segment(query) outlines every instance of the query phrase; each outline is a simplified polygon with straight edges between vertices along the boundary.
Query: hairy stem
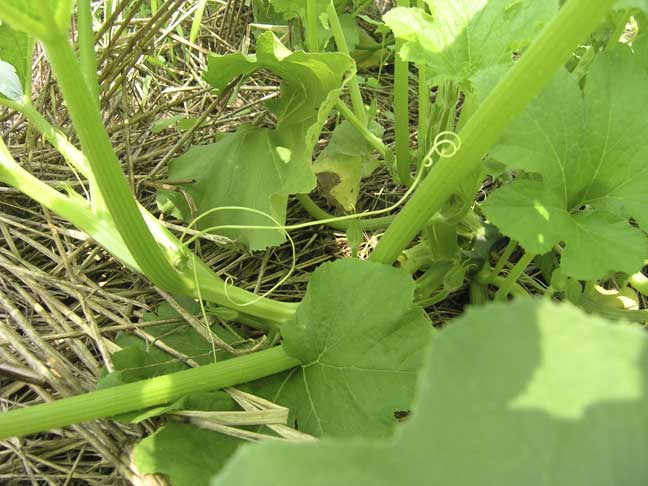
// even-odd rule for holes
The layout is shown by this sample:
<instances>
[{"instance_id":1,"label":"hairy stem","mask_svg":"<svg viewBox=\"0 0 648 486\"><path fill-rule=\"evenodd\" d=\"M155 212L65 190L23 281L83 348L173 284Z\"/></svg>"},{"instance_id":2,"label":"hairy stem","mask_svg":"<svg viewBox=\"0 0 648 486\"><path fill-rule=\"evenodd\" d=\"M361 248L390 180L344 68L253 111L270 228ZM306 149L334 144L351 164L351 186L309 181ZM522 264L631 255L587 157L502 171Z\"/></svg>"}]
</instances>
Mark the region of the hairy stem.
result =
<instances>
[{"instance_id":1,"label":"hairy stem","mask_svg":"<svg viewBox=\"0 0 648 486\"><path fill-rule=\"evenodd\" d=\"M443 158L434 165L417 191L388 229L371 256L373 261L391 264L426 224L432 216L438 212L463 180L473 174L479 167L484 155L511 122L542 89L586 36L597 27L616 0L568 0L557 16L543 31L499 83L469 120L459 135L463 146L451 157Z\"/></svg>"},{"instance_id":2,"label":"hairy stem","mask_svg":"<svg viewBox=\"0 0 648 486\"><path fill-rule=\"evenodd\" d=\"M430 93L430 88L427 77L427 67L423 64L418 65L418 134L419 158L423 159L427 153L428 149L429 124L429 120L431 108ZM425 11L425 0L418 0L417 7Z\"/></svg>"},{"instance_id":3,"label":"hairy stem","mask_svg":"<svg viewBox=\"0 0 648 486\"><path fill-rule=\"evenodd\" d=\"M347 43L333 2L331 1L327 8L330 24L338 51L346 55L350 55ZM357 76L353 75L349 81L349 88L352 105L355 114L365 127L367 123L367 116L358 81Z\"/></svg>"},{"instance_id":4,"label":"hairy stem","mask_svg":"<svg viewBox=\"0 0 648 486\"><path fill-rule=\"evenodd\" d=\"M395 72L394 85L394 105L395 127L395 136L397 171L401 184L410 185L412 181L410 170L409 135L409 63L400 57L400 51L403 44L402 40L396 39L396 45L394 67ZM397 0L397 6L402 7L410 7L410 0Z\"/></svg>"},{"instance_id":5,"label":"hairy stem","mask_svg":"<svg viewBox=\"0 0 648 486\"><path fill-rule=\"evenodd\" d=\"M522 275L528 266L535 257L536 255L532 253L525 253L514 266L506 277L499 286L499 289L495 298L496 301L504 301L518 280Z\"/></svg>"},{"instance_id":6,"label":"hairy stem","mask_svg":"<svg viewBox=\"0 0 648 486\"><path fill-rule=\"evenodd\" d=\"M356 115L341 99L336 102L336 108L345 119L362 135L365 140L370 145L388 162L391 160L392 156L388 148L384 144L382 140L369 130L365 122L360 119Z\"/></svg>"},{"instance_id":7,"label":"hairy stem","mask_svg":"<svg viewBox=\"0 0 648 486\"><path fill-rule=\"evenodd\" d=\"M286 354L282 347L278 347L187 370L84 394L56 401L24 408L0 414L0 440L54 429L77 423L109 417L150 407L170 403L190 393L213 390L236 385L269 376L298 366L300 362Z\"/></svg>"},{"instance_id":8,"label":"hairy stem","mask_svg":"<svg viewBox=\"0 0 648 486\"><path fill-rule=\"evenodd\" d=\"M318 27L318 23L315 6L315 0L306 0L306 41L307 47L310 52L319 52Z\"/></svg>"},{"instance_id":9,"label":"hairy stem","mask_svg":"<svg viewBox=\"0 0 648 486\"><path fill-rule=\"evenodd\" d=\"M63 35L58 35L44 41L46 51L66 103L75 128L106 207L127 247L143 273L157 285L170 292L184 293L193 286L190 280L182 276L173 267L147 227L129 187L102 121L100 112L81 74L80 67L69 42Z\"/></svg>"},{"instance_id":10,"label":"hairy stem","mask_svg":"<svg viewBox=\"0 0 648 486\"><path fill-rule=\"evenodd\" d=\"M99 89L97 73L97 64L94 43L94 34L92 24L92 11L91 0L78 0L78 35L79 55L81 70L87 86L95 102L99 105Z\"/></svg>"}]
</instances>

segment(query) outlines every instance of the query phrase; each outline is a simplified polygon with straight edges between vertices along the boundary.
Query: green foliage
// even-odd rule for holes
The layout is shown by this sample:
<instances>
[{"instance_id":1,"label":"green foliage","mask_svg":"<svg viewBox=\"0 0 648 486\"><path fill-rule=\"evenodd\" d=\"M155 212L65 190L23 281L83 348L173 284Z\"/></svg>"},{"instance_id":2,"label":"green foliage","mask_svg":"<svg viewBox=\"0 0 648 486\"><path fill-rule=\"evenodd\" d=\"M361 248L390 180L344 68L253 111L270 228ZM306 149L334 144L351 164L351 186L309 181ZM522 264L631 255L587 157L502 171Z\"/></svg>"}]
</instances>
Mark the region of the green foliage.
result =
<instances>
[{"instance_id":1,"label":"green foliage","mask_svg":"<svg viewBox=\"0 0 648 486\"><path fill-rule=\"evenodd\" d=\"M74 3L73 0L3 0L5 8L9 9L24 18L17 19L13 16L7 15L9 23L16 29L37 37L47 37L54 33L50 30L53 26L61 32L67 31L71 16Z\"/></svg>"},{"instance_id":2,"label":"green foliage","mask_svg":"<svg viewBox=\"0 0 648 486\"><path fill-rule=\"evenodd\" d=\"M615 6L617 8L622 8L635 9L633 8L641 9L648 14L648 0L619 0Z\"/></svg>"},{"instance_id":3,"label":"green foliage","mask_svg":"<svg viewBox=\"0 0 648 486\"><path fill-rule=\"evenodd\" d=\"M647 375L648 339L640 329L591 317L569 305L558 305L550 302L523 300L512 304L484 306L470 310L433 338L425 368L420 377L419 397L411 417L392 440L326 440L311 444L266 444L243 447L211 485L217 486L265 484L286 486L301 485L307 477L309 485L350 484L393 485L445 484L452 485L593 485L632 484L648 476L646 430L648 423Z\"/></svg>"},{"instance_id":4,"label":"green foliage","mask_svg":"<svg viewBox=\"0 0 648 486\"><path fill-rule=\"evenodd\" d=\"M240 440L184 423L170 422L150 436L142 440L134 447L132 457L138 472L146 474L165 474L174 486L205 486L209 484L209 478L221 470L226 461L235 451L241 442ZM236 409L233 400L224 392L212 392L191 395L168 407L166 411L180 410L203 411L228 411Z\"/></svg>"},{"instance_id":5,"label":"green foliage","mask_svg":"<svg viewBox=\"0 0 648 486\"><path fill-rule=\"evenodd\" d=\"M648 180L645 169L648 158L648 148L643 142L648 134L648 122L642 108L648 101L648 66L641 66L628 46L621 46L611 52L598 56L591 68L583 92L579 88L578 81L565 72L560 72L545 90L512 125L489 155L512 168L540 175L540 180L536 177L522 177L494 192L483 206L485 214L507 235L518 241L530 253L546 253L562 241L565 245L560 266L566 275L583 280L595 280L617 270L631 274L640 270L647 255L645 238L627 221L633 217L644 230L648 222Z\"/></svg>"},{"instance_id":6,"label":"green foliage","mask_svg":"<svg viewBox=\"0 0 648 486\"><path fill-rule=\"evenodd\" d=\"M396 423L394 413L408 410L414 395L417 372L421 366L423 352L432 328L421 309L413 304L414 283L406 272L384 265L348 259L322 265L311 277L307 294L297 312L295 320L283 325L284 350L304 364L300 368L261 381L252 387L255 392L289 408L294 414L299 430L319 436L386 436Z\"/></svg>"},{"instance_id":7,"label":"green foliage","mask_svg":"<svg viewBox=\"0 0 648 486\"><path fill-rule=\"evenodd\" d=\"M469 80L481 69L500 64L510 64L512 54L528 45L535 35L555 14L558 8L558 0L521 0L514 2L506 0L425 0L430 10L430 15L418 8L394 8L384 15L384 20L397 37L405 42L399 54L403 59L429 67L429 79L432 84L438 84L446 80L454 81L465 89L469 87Z\"/></svg>"},{"instance_id":8,"label":"green foliage","mask_svg":"<svg viewBox=\"0 0 648 486\"><path fill-rule=\"evenodd\" d=\"M179 358L168 353L138 336L123 333L118 336L115 343L123 349L112 355L114 371L102 377L97 384L98 389L106 388L164 375L188 369L189 365ZM208 341L183 321L179 314L167 303L162 303L155 314L150 312L144 315L143 321L177 319L177 323L162 324L145 328L146 332L153 338L166 345L197 364L204 365L231 357L228 353L218 350L214 358L212 343ZM180 408L182 401L175 404L158 407L121 415L116 419L126 422L138 422L165 413L169 410ZM229 344L233 344L239 337L217 324L211 324L211 330L216 336ZM189 299L179 299L187 312L197 315L200 311L198 304Z\"/></svg>"},{"instance_id":9,"label":"green foliage","mask_svg":"<svg viewBox=\"0 0 648 486\"><path fill-rule=\"evenodd\" d=\"M344 121L335 129L327 146L318 156L313 167L314 171L318 178L319 185L328 196L346 211L353 211L359 194L360 182L362 178L371 174L378 164L376 160L371 157L373 149L349 122ZM383 131L379 124L372 123L372 132L381 137Z\"/></svg>"},{"instance_id":10,"label":"green foliage","mask_svg":"<svg viewBox=\"0 0 648 486\"><path fill-rule=\"evenodd\" d=\"M267 105L277 118L276 128L271 128L242 125L233 133L222 135L215 144L195 147L186 154L170 163L169 176L171 180L195 180L192 184L183 187L195 205L199 214L223 206L241 206L264 212L284 224L288 194L309 193L316 186L312 166L312 153L322 127L352 69L352 61L346 56L336 53L314 54L288 51L273 34L267 33L258 38L256 55L235 54L223 56L211 56L205 78L215 89L223 90L233 78L246 76L260 69L269 69L282 79L281 96ZM222 225L267 226L274 225L269 218L251 212L238 210L214 212L202 219L200 227L205 228ZM281 231L239 228L218 230L219 233L241 241L254 250L261 250L285 241ZM165 211L174 211L190 222L197 214L192 214L184 195L162 190L159 201L160 205Z\"/></svg>"},{"instance_id":11,"label":"green foliage","mask_svg":"<svg viewBox=\"0 0 648 486\"><path fill-rule=\"evenodd\" d=\"M31 71L30 66L32 49L28 36L23 32L16 30L5 24L0 24L0 95L3 95L10 99L15 100L21 99Z\"/></svg>"}]
</instances>

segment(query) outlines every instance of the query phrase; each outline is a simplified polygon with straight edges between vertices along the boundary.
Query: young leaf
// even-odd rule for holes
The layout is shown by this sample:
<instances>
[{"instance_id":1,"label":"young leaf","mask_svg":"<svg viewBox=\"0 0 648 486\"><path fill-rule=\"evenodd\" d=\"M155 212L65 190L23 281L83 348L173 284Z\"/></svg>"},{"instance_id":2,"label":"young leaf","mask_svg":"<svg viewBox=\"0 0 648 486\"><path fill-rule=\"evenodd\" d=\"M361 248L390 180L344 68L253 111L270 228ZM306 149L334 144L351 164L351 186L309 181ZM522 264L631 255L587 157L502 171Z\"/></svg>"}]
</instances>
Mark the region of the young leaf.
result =
<instances>
[{"instance_id":1,"label":"young leaf","mask_svg":"<svg viewBox=\"0 0 648 486\"><path fill-rule=\"evenodd\" d=\"M645 238L627 221L632 217L644 228L648 228L648 176L646 170L648 148L644 142L648 133L648 123L642 107L648 102L648 69L640 65L629 48L622 46L611 52L598 56L589 73L583 94L579 89L578 81L564 71L558 74L545 90L511 126L491 153L492 157L512 168L540 174L543 180L520 178L494 192L483 206L484 213L506 235L517 240L529 252L543 254L562 241L566 244L560 267L566 275L582 280L596 280L615 270L631 274L640 269L647 254Z\"/></svg>"},{"instance_id":2,"label":"young leaf","mask_svg":"<svg viewBox=\"0 0 648 486\"><path fill-rule=\"evenodd\" d=\"M225 134L214 144L195 148L170 163L169 176L171 180L195 180L193 184L184 186L186 193L192 200L200 214L214 208L226 206L242 206L264 212L284 224L288 194L309 193L315 187L315 179L311 165L313 149L323 125L353 67L351 59L339 53L314 54L288 51L271 32L259 37L256 56L237 54L211 57L205 79L216 88L221 90L234 78L240 75L248 75L259 69L269 69L282 78L281 97L268 106L277 117L277 128L262 128L245 125L240 126L235 133ZM222 225L272 226L273 222L268 218L250 211L216 211L202 219L200 227L205 228ZM245 229L222 229L218 233L241 241L254 250L261 250L285 241L281 231ZM184 195L163 191L159 201L166 211L177 210L188 222L194 218Z\"/></svg>"},{"instance_id":3,"label":"young leaf","mask_svg":"<svg viewBox=\"0 0 648 486\"><path fill-rule=\"evenodd\" d=\"M393 413L408 410L413 398L417 372L420 368L422 355L432 329L422 310L413 304L414 282L405 271L387 266L354 259L347 259L325 264L318 268L310 279L307 293L297 312L295 320L281 325L285 351L305 364L299 368L256 384L253 391L291 409L295 416L300 431L319 436L386 436L396 423Z\"/></svg>"},{"instance_id":4,"label":"young leaf","mask_svg":"<svg viewBox=\"0 0 648 486\"><path fill-rule=\"evenodd\" d=\"M558 0L520 0L513 2L509 0L426 0L431 15L418 8L394 8L384 16L384 20L396 37L405 41L399 56L408 61L429 66L429 76L433 85L445 80L452 80L466 89L467 83L479 70L498 64L510 64L512 53L526 46L549 19L555 15L558 9Z\"/></svg>"},{"instance_id":5,"label":"young leaf","mask_svg":"<svg viewBox=\"0 0 648 486\"><path fill-rule=\"evenodd\" d=\"M646 430L648 426L648 339L641 329L589 316L572 306L544 301L519 300L512 304L484 306L472 309L433 338L426 366L419 380L418 401L411 417L392 440L325 440L310 444L287 444L269 443L242 447L211 486L246 486L261 483L267 486L298 486L307 478L310 485L346 484L379 485L467 485L484 484L504 486L581 485L632 485L648 477Z\"/></svg>"}]
</instances>

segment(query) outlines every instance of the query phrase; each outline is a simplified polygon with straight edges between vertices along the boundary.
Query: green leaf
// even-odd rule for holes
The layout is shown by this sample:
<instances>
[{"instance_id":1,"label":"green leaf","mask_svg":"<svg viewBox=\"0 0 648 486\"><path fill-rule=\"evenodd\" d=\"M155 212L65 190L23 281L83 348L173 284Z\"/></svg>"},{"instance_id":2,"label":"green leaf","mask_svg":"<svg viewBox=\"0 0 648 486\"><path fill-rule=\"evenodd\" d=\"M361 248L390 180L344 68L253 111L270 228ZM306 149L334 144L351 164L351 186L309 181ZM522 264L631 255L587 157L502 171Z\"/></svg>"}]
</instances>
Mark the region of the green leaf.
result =
<instances>
[{"instance_id":1,"label":"green leaf","mask_svg":"<svg viewBox=\"0 0 648 486\"><path fill-rule=\"evenodd\" d=\"M358 131L346 120L335 128L330 141L326 147L319 155L314 164L313 169L318 178L318 184L323 190L325 194L347 211L354 211L359 192L361 178L368 175L376 168L377 163L370 158L374 149L369 145ZM382 136L382 127L374 122L371 126L372 131L379 136Z\"/></svg>"},{"instance_id":2,"label":"green leaf","mask_svg":"<svg viewBox=\"0 0 648 486\"><path fill-rule=\"evenodd\" d=\"M131 334L123 333L118 336L116 344L123 349L112 355L114 371L103 376L97 384L97 390L164 375L188 369L188 364L139 337ZM186 324L175 310L166 302L161 304L156 313L149 312L144 315L143 321L175 319L177 323L162 324L144 328L146 332L164 344L201 365L225 359L231 356L224 351L218 350L214 359L212 343L200 336L193 328ZM163 406L121 415L115 419L125 422L138 422L165 413L170 406ZM240 338L217 324L212 324L211 330L226 343L232 344ZM179 298L178 302L189 312L197 316L200 312L199 305L190 299Z\"/></svg>"},{"instance_id":3,"label":"green leaf","mask_svg":"<svg viewBox=\"0 0 648 486\"><path fill-rule=\"evenodd\" d=\"M221 470L223 466L242 442L241 440L184 423L171 422L140 442L133 448L133 461L139 473L148 474L163 474L168 477L173 486L208 486L209 478ZM224 410L221 408L201 408L193 410Z\"/></svg>"},{"instance_id":4,"label":"green leaf","mask_svg":"<svg viewBox=\"0 0 648 486\"><path fill-rule=\"evenodd\" d=\"M545 90L511 126L489 155L512 168L541 175L542 179L521 177L491 194L482 207L486 215L506 235L517 240L529 252L543 254L561 242L566 245L560 265L566 275L582 280L595 280L617 270L631 274L639 270L648 255L644 236L627 221L634 218L644 229L648 227L648 147L644 142L648 134L648 121L642 108L648 101L648 69L638 64L629 48L622 46L612 52L599 56L592 66L582 93L577 80L564 71L558 74Z\"/></svg>"},{"instance_id":5,"label":"green leaf","mask_svg":"<svg viewBox=\"0 0 648 486\"><path fill-rule=\"evenodd\" d=\"M402 58L415 63L430 66L429 76L434 85L447 79L456 82L465 89L469 87L467 83L479 70L499 64L510 64L513 53L527 46L535 35L558 11L558 0L426 0L431 14L426 13L421 9L400 7L390 10L384 17L384 21L392 30L395 36L405 42L400 52Z\"/></svg>"},{"instance_id":6,"label":"green leaf","mask_svg":"<svg viewBox=\"0 0 648 486\"><path fill-rule=\"evenodd\" d=\"M648 374L648 338L642 329L589 316L571 305L541 301L519 300L514 303L483 306L471 309L435 337L429 350L427 364L419 380L418 400L411 417L392 440L325 440L311 444L287 444L269 443L242 447L211 486L250 486L261 482L266 486L289 486L306 484L313 485L345 484L376 485L442 485L465 486L483 484L503 486L586 485L628 485L642 483L648 476L646 429L648 425Z\"/></svg>"},{"instance_id":7,"label":"green leaf","mask_svg":"<svg viewBox=\"0 0 648 486\"><path fill-rule=\"evenodd\" d=\"M615 5L615 9L623 9L621 8L630 9L635 9L633 8L641 9L648 14L648 0L619 0Z\"/></svg>"},{"instance_id":8,"label":"green leaf","mask_svg":"<svg viewBox=\"0 0 648 486\"><path fill-rule=\"evenodd\" d=\"M296 419L299 430L318 436L386 436L396 423L393 413L408 410L413 399L417 373L432 327L421 309L413 304L414 282L405 271L388 266L354 259L347 259L321 265L310 279L307 293L293 320L282 325L285 352L305 363L292 371L254 384L254 392L291 409Z\"/></svg>"},{"instance_id":9,"label":"green leaf","mask_svg":"<svg viewBox=\"0 0 648 486\"><path fill-rule=\"evenodd\" d=\"M29 64L31 63L32 48L28 36L24 33L16 30L5 24L0 24L0 93L12 100L18 100L22 98L28 77L30 74Z\"/></svg>"},{"instance_id":10,"label":"green leaf","mask_svg":"<svg viewBox=\"0 0 648 486\"><path fill-rule=\"evenodd\" d=\"M29 25L16 22L13 23L12 27L18 30L37 37L41 34L45 36L51 35L52 19L60 32L67 32L74 4L73 0L2 0L5 7L12 10L25 17L28 21L33 22ZM9 22L9 18L5 19L2 15L2 10L0 10L0 19Z\"/></svg>"},{"instance_id":11,"label":"green leaf","mask_svg":"<svg viewBox=\"0 0 648 486\"><path fill-rule=\"evenodd\" d=\"M284 224L288 195L298 193L309 193L316 184L312 166L312 153L322 127L354 66L351 59L339 53L320 53L289 52L271 33L265 33L257 41L257 54L253 56L238 54L211 57L205 79L216 88L221 90L234 78L240 75L246 76L260 69L268 69L282 78L281 96L267 106L277 117L277 128L261 128L242 124L235 133L223 134L215 144L193 148L186 154L170 163L168 177L172 180L195 180L193 184L183 186L186 194L191 198L199 214L222 206L240 206L261 211ZM201 220L199 227L203 229L220 225L274 226L269 218L248 211L229 210L210 213ZM254 251L282 243L285 238L281 231L239 228L217 230L219 234L241 241ZM187 222L194 218L184 195L161 190L159 203L167 211L178 211Z\"/></svg>"},{"instance_id":12,"label":"green leaf","mask_svg":"<svg viewBox=\"0 0 648 486\"><path fill-rule=\"evenodd\" d=\"M17 101L21 100L23 94L21 84L15 68L14 66L4 61L0 60L0 96L4 96L10 100Z\"/></svg>"}]
</instances>

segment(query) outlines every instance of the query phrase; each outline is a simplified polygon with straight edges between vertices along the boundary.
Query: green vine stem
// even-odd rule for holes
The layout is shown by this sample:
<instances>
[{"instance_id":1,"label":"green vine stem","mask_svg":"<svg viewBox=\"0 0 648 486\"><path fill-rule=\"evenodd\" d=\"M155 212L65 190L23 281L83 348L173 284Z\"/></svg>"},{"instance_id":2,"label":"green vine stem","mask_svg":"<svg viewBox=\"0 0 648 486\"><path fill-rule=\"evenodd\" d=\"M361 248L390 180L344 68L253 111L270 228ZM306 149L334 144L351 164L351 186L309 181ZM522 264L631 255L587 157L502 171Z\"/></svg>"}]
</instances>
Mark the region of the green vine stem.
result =
<instances>
[{"instance_id":1,"label":"green vine stem","mask_svg":"<svg viewBox=\"0 0 648 486\"><path fill-rule=\"evenodd\" d=\"M429 144L428 138L429 134L429 120L431 108L430 93L430 87L428 83L427 68L424 64L418 65L418 133L419 159L423 159L427 153ZM425 0L418 0L417 7L425 11Z\"/></svg>"},{"instance_id":2,"label":"green vine stem","mask_svg":"<svg viewBox=\"0 0 648 486\"><path fill-rule=\"evenodd\" d=\"M109 213L92 209L80 198L73 199L59 192L36 178L15 162L0 138L0 180L18 189L52 211L71 222L84 231L125 265L136 272L142 272L119 234ZM297 304L279 302L264 298L260 300L257 295L233 286L226 288L226 283L198 258L190 254L196 264L198 285L205 300L235 309L240 312L275 323L281 323L293 317ZM88 162L84 155L71 144L60 131L55 128L29 103L20 103L3 100L3 104L23 113L34 127L54 146L73 167L90 180L92 189L93 178ZM163 226L160 221L138 204L139 209L155 239L169 250L172 255L179 255L182 246L176 237ZM197 297L197 287L186 290L182 295ZM186 277L193 279L193 272L185 271ZM99 198L95 197L92 202L96 209Z\"/></svg>"},{"instance_id":3,"label":"green vine stem","mask_svg":"<svg viewBox=\"0 0 648 486\"><path fill-rule=\"evenodd\" d=\"M508 72L473 115L459 134L462 141L461 147L452 157L439 159L412 198L390 226L370 257L373 261L392 264L427 223L431 217L439 211L462 181L477 170L484 155L511 122L538 93L587 35L597 27L616 0L569 0L528 49Z\"/></svg>"},{"instance_id":4,"label":"green vine stem","mask_svg":"<svg viewBox=\"0 0 648 486\"><path fill-rule=\"evenodd\" d=\"M191 369L136 382L105 389L0 414L0 440L54 429L77 423L109 417L154 406L170 403L190 393L213 390L236 385L269 376L299 366L300 362L286 354L282 347L278 346L270 349Z\"/></svg>"},{"instance_id":5,"label":"green vine stem","mask_svg":"<svg viewBox=\"0 0 648 486\"><path fill-rule=\"evenodd\" d=\"M99 88L97 74L97 63L94 42L93 22L91 0L78 0L77 4L78 8L77 18L78 26L78 35L79 57L81 70L87 86L98 106L99 103Z\"/></svg>"},{"instance_id":6,"label":"green vine stem","mask_svg":"<svg viewBox=\"0 0 648 486\"><path fill-rule=\"evenodd\" d=\"M318 20L316 13L315 4L316 0L306 0L306 43L307 47L310 52L319 52Z\"/></svg>"},{"instance_id":7,"label":"green vine stem","mask_svg":"<svg viewBox=\"0 0 648 486\"><path fill-rule=\"evenodd\" d=\"M418 101L419 105L418 120L418 133L419 159L423 160L428 150L428 137L430 133L430 111L431 107L430 96L430 87L428 84L427 65L422 64L418 66ZM425 0L418 0L416 6L425 12Z\"/></svg>"},{"instance_id":8,"label":"green vine stem","mask_svg":"<svg viewBox=\"0 0 648 486\"><path fill-rule=\"evenodd\" d=\"M311 216L317 220L324 220L326 225L334 229L343 230L347 230L352 221L356 221L359 225L361 230L367 231L387 228L396 216L391 215L382 217L354 220L348 220L334 221L335 216L328 213L322 209L306 194L298 194L297 198L301 205Z\"/></svg>"},{"instance_id":9,"label":"green vine stem","mask_svg":"<svg viewBox=\"0 0 648 486\"><path fill-rule=\"evenodd\" d=\"M398 178L402 184L409 185L413 182L410 170L409 135L409 63L401 58L399 53L403 44L402 40L396 39L396 46L394 64L394 107L396 158ZM397 7L410 7L410 1L408 0L397 0Z\"/></svg>"},{"instance_id":10,"label":"green vine stem","mask_svg":"<svg viewBox=\"0 0 648 486\"><path fill-rule=\"evenodd\" d=\"M92 96L80 72L80 67L68 39L60 33L43 41L49 61L55 74L78 136L107 209L127 247L143 273L158 286L175 293L186 293L193 285L190 279L182 276L171 264L144 222L135 199L130 190L106 131L97 105L90 101Z\"/></svg>"},{"instance_id":11,"label":"green vine stem","mask_svg":"<svg viewBox=\"0 0 648 486\"><path fill-rule=\"evenodd\" d=\"M331 0L327 8L327 12L330 24L338 51L349 56L350 54L343 30L336 11L333 1ZM357 117L366 128L367 122L367 115L356 74L349 79L349 91L354 112Z\"/></svg>"},{"instance_id":12,"label":"green vine stem","mask_svg":"<svg viewBox=\"0 0 648 486\"><path fill-rule=\"evenodd\" d=\"M499 275L504 267L508 262L513 253L517 247L518 243L514 240L510 239L507 245L504 249L491 273L491 277L495 277Z\"/></svg>"},{"instance_id":13,"label":"green vine stem","mask_svg":"<svg viewBox=\"0 0 648 486\"><path fill-rule=\"evenodd\" d=\"M344 118L352 125L365 140L370 145L389 163L393 156L382 140L369 130L365 122L364 122L341 100L336 101L336 108L342 116Z\"/></svg>"},{"instance_id":14,"label":"green vine stem","mask_svg":"<svg viewBox=\"0 0 648 486\"><path fill-rule=\"evenodd\" d=\"M505 279L501 283L495 298L496 301L504 301L518 280L535 257L536 255L532 253L525 253L513 267Z\"/></svg>"}]
</instances>

